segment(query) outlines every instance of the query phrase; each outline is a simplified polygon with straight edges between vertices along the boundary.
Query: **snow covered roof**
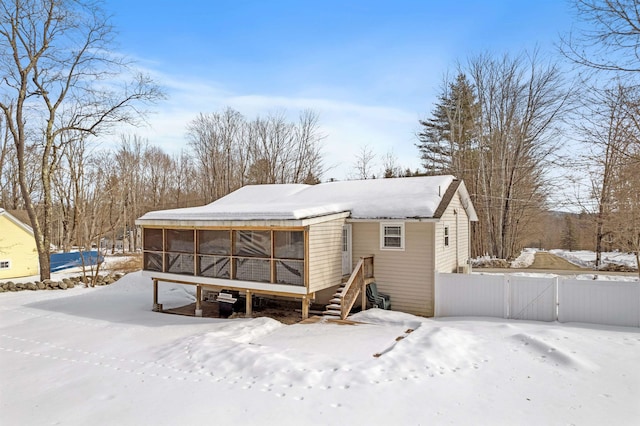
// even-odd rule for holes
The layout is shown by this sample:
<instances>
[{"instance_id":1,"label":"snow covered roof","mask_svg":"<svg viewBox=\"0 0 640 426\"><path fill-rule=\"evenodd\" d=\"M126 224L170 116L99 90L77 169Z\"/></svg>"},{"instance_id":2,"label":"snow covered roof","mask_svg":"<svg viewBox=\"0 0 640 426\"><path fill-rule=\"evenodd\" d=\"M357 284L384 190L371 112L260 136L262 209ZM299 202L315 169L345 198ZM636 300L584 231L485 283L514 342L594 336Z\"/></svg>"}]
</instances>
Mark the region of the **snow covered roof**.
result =
<instances>
[{"instance_id":1,"label":"snow covered roof","mask_svg":"<svg viewBox=\"0 0 640 426\"><path fill-rule=\"evenodd\" d=\"M246 186L208 205L197 207L149 212L137 220L138 225L151 224L155 221L229 221L252 220L300 220L350 211L350 217L356 219L384 219L433 218L449 187L456 180L452 175L439 176L417 177L331 182L314 185L296 184L275 184Z\"/></svg>"}]
</instances>

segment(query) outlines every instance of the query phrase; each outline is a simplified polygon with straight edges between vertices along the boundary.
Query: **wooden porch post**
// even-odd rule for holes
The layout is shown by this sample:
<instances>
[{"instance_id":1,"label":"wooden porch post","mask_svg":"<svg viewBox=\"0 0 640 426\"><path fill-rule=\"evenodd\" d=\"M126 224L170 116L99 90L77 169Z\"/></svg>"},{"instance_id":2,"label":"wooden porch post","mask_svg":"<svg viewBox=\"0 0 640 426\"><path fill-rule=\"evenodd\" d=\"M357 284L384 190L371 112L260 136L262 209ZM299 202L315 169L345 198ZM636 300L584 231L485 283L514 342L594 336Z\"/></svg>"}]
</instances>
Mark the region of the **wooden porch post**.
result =
<instances>
[{"instance_id":1,"label":"wooden porch post","mask_svg":"<svg viewBox=\"0 0 640 426\"><path fill-rule=\"evenodd\" d=\"M153 307L152 309L154 312L158 312L162 311L162 307L163 306L158 303L158 281L157 279L153 279Z\"/></svg>"},{"instance_id":2,"label":"wooden porch post","mask_svg":"<svg viewBox=\"0 0 640 426\"><path fill-rule=\"evenodd\" d=\"M202 317L202 309L201 305L202 293L202 288L200 285L196 285L196 297L195 316L198 317Z\"/></svg>"},{"instance_id":3,"label":"wooden porch post","mask_svg":"<svg viewBox=\"0 0 640 426\"><path fill-rule=\"evenodd\" d=\"M250 290L246 290L246 309L245 316L248 317L252 317L252 294Z\"/></svg>"},{"instance_id":4,"label":"wooden porch post","mask_svg":"<svg viewBox=\"0 0 640 426\"><path fill-rule=\"evenodd\" d=\"M302 299L302 320L308 319L309 315L309 300L307 296L303 296Z\"/></svg>"},{"instance_id":5,"label":"wooden porch post","mask_svg":"<svg viewBox=\"0 0 640 426\"><path fill-rule=\"evenodd\" d=\"M367 302L366 291L367 287L366 280L363 280L363 282L361 292L362 293L361 298L361 310L364 311L367 309Z\"/></svg>"}]
</instances>

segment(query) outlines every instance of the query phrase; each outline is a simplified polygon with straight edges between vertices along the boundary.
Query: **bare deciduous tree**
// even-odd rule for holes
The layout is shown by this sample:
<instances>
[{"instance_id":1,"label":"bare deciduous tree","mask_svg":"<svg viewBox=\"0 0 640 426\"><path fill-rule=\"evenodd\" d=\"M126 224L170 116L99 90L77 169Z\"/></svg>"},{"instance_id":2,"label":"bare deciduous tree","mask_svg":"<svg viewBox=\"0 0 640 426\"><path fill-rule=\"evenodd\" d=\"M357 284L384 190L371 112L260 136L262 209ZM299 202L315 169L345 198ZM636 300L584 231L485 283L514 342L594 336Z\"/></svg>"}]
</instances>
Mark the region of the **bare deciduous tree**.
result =
<instances>
[{"instance_id":1,"label":"bare deciduous tree","mask_svg":"<svg viewBox=\"0 0 640 426\"><path fill-rule=\"evenodd\" d=\"M392 149L383 156L382 161L383 171L382 176L385 178L389 178L400 177L403 173L402 168L398 164L397 156L395 154Z\"/></svg>"},{"instance_id":2,"label":"bare deciduous tree","mask_svg":"<svg viewBox=\"0 0 640 426\"><path fill-rule=\"evenodd\" d=\"M351 176L356 179L370 179L375 177L373 172L375 167L375 154L370 146L366 145L362 145L360 149L356 156L355 160L353 164L354 170L354 174Z\"/></svg>"},{"instance_id":3,"label":"bare deciduous tree","mask_svg":"<svg viewBox=\"0 0 640 426\"><path fill-rule=\"evenodd\" d=\"M283 114L274 114L248 121L238 111L228 108L221 113L201 114L188 125L189 145L193 151L193 156L196 161L198 173L205 187L206 201L213 201L246 184L289 183L317 182L323 173L323 168L320 142L325 137L320 133L317 115L310 111L302 111L297 123L290 123Z\"/></svg>"},{"instance_id":4,"label":"bare deciduous tree","mask_svg":"<svg viewBox=\"0 0 640 426\"><path fill-rule=\"evenodd\" d=\"M529 55L495 57L487 54L472 57L465 66L460 66L454 83L444 82L442 94L431 118L420 122L425 129L419 134L421 151L425 167L439 173L451 173L466 181L480 220L473 227L474 255L489 253L502 258L512 258L521 248L523 231L531 220L545 207L545 175L552 155L558 147L560 120L567 109L569 95L559 69L554 63L542 61L535 52Z\"/></svg>"},{"instance_id":5,"label":"bare deciduous tree","mask_svg":"<svg viewBox=\"0 0 640 426\"><path fill-rule=\"evenodd\" d=\"M204 187L204 193L207 200L212 201L238 188L242 173L245 167L243 159L237 154L246 152L246 140L243 136L244 117L238 112L228 107L221 113L201 114L190 123L187 128L188 143L193 151L195 160L198 165L198 169L202 172L199 176Z\"/></svg>"},{"instance_id":6,"label":"bare deciduous tree","mask_svg":"<svg viewBox=\"0 0 640 426\"><path fill-rule=\"evenodd\" d=\"M500 58L482 55L472 59L469 64L469 73L477 90L480 118L478 122L479 176L479 189L478 206L483 211L484 231L488 236L488 245L490 252L502 258L510 258L520 250L519 234L531 218L545 206L545 173L550 164L549 160L560 144L560 120L568 107L569 91L556 64L542 61L535 53L514 57L506 55Z\"/></svg>"},{"instance_id":7,"label":"bare deciduous tree","mask_svg":"<svg viewBox=\"0 0 640 426\"><path fill-rule=\"evenodd\" d=\"M142 112L139 108L146 102L158 99L163 95L148 77L140 74L131 75L128 63L111 50L114 32L107 18L96 2L45 0L14 0L0 3L0 73L3 83L0 87L0 109L4 115L15 150L18 163L18 178L22 197L31 221L39 256L41 280L50 277L49 252L51 237L53 201L51 182L63 145L77 140L85 134L99 135L118 123L136 123ZM26 152L33 144L39 148L42 215L38 215L32 194L28 187Z\"/></svg>"},{"instance_id":8,"label":"bare deciduous tree","mask_svg":"<svg viewBox=\"0 0 640 426\"><path fill-rule=\"evenodd\" d=\"M611 216L612 239L617 249L635 254L639 277L640 277L640 190L640 176L638 172L640 165L640 135L636 134L629 151L633 155L625 157L616 173L615 182L612 193L612 203L614 207L614 211Z\"/></svg>"},{"instance_id":9,"label":"bare deciduous tree","mask_svg":"<svg viewBox=\"0 0 640 426\"><path fill-rule=\"evenodd\" d=\"M578 19L578 30L562 39L560 48L562 53L577 64L598 70L621 72L640 72L640 5L638 0L572 0Z\"/></svg>"},{"instance_id":10,"label":"bare deciduous tree","mask_svg":"<svg viewBox=\"0 0 640 426\"><path fill-rule=\"evenodd\" d=\"M636 156L638 151L637 147L640 142L640 128L637 120L640 95L637 88L616 82L611 87L603 89L592 89L589 96L585 99L584 112L578 128L588 152L583 159L591 184L591 198L594 202L593 208L584 207L593 214L595 219L595 235L596 269L601 265L601 253L604 249L603 245L605 241L613 242L619 232L628 228L618 219L626 215L625 209L630 208L629 213L633 214L633 204L628 202L630 194L625 191L629 184L634 182L629 173L639 162ZM624 238L616 238L621 242Z\"/></svg>"}]
</instances>

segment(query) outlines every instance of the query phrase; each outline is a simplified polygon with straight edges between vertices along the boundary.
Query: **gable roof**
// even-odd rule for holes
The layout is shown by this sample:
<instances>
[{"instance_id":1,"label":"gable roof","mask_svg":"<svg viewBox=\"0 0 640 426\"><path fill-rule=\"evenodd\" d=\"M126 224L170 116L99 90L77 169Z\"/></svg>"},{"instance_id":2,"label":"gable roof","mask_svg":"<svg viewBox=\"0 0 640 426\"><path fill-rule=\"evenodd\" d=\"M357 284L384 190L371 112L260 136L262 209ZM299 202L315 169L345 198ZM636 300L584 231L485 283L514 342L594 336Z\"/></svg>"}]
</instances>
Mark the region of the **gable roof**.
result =
<instances>
[{"instance_id":1,"label":"gable roof","mask_svg":"<svg viewBox=\"0 0 640 426\"><path fill-rule=\"evenodd\" d=\"M315 185L295 184L274 184L246 186L208 205L197 207L149 212L137 220L138 224L148 224L153 221L178 221L182 220L199 221L281 220L299 220L340 213L349 212L352 219L386 219L435 218L436 211L441 204L453 182L457 182L452 175L330 182Z\"/></svg>"},{"instance_id":2,"label":"gable roof","mask_svg":"<svg viewBox=\"0 0 640 426\"><path fill-rule=\"evenodd\" d=\"M16 225L27 232L28 233L33 236L33 230L30 226L25 223L21 221L4 209L0 207L0 216L4 216Z\"/></svg>"},{"instance_id":3,"label":"gable roof","mask_svg":"<svg viewBox=\"0 0 640 426\"><path fill-rule=\"evenodd\" d=\"M465 211L470 221L478 221L477 213L472 203L464 182L460 180L454 180L445 193L441 202L434 214L434 218L441 218L447 208L452 200L456 193L460 195L461 204Z\"/></svg>"}]
</instances>

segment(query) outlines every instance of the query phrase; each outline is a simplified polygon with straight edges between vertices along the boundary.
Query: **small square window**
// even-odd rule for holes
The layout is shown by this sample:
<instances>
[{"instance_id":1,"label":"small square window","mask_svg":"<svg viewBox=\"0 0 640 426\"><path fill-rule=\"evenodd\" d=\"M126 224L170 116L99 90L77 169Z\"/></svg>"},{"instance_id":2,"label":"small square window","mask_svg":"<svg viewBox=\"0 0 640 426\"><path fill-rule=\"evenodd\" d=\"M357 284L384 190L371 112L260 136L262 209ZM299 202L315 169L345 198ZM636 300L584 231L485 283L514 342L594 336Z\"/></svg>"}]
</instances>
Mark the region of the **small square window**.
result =
<instances>
[{"instance_id":1,"label":"small square window","mask_svg":"<svg viewBox=\"0 0 640 426\"><path fill-rule=\"evenodd\" d=\"M8 260L4 260L0 261L0 269L10 269L10 261Z\"/></svg>"},{"instance_id":2,"label":"small square window","mask_svg":"<svg viewBox=\"0 0 640 426\"><path fill-rule=\"evenodd\" d=\"M447 247L449 246L449 226L447 225L445 225L444 230L444 246Z\"/></svg>"},{"instance_id":3,"label":"small square window","mask_svg":"<svg viewBox=\"0 0 640 426\"><path fill-rule=\"evenodd\" d=\"M380 248L384 250L404 250L404 223L392 223L386 224L382 223L381 226L381 237Z\"/></svg>"}]
</instances>

